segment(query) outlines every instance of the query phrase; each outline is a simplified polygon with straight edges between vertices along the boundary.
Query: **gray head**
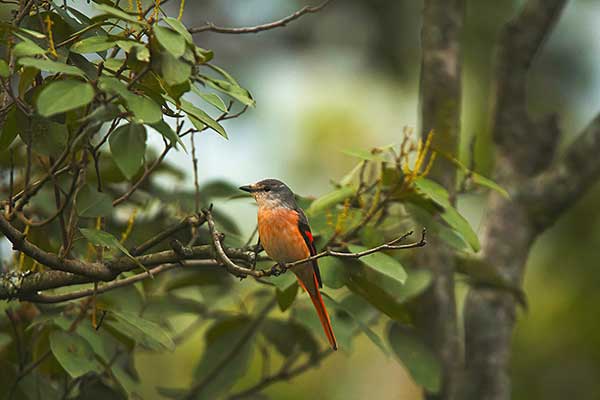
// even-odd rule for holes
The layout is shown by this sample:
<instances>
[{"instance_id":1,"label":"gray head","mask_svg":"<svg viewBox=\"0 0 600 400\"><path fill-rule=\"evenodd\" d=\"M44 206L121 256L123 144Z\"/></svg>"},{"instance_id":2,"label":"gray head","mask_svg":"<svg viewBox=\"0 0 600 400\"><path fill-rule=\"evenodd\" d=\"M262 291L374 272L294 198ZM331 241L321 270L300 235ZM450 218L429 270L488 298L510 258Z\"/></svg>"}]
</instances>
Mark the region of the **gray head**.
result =
<instances>
[{"instance_id":1,"label":"gray head","mask_svg":"<svg viewBox=\"0 0 600 400\"><path fill-rule=\"evenodd\" d=\"M270 207L268 208L279 207L296 208L296 202L293 193L289 187L279 180L273 179L265 179L253 184L239 187L239 189L250 193L255 199L260 207Z\"/></svg>"}]
</instances>

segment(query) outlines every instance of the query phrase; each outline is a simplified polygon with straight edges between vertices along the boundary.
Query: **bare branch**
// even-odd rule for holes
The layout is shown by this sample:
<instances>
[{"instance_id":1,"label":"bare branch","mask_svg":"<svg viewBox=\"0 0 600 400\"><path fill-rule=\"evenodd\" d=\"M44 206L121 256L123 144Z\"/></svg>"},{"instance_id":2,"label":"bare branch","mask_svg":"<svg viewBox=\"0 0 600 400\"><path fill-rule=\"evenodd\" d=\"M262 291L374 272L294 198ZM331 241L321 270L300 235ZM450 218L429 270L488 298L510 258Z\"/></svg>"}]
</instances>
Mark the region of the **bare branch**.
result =
<instances>
[{"instance_id":1,"label":"bare branch","mask_svg":"<svg viewBox=\"0 0 600 400\"><path fill-rule=\"evenodd\" d=\"M114 275L112 271L106 266L98 263L90 263L72 259L61 259L54 254L46 252L35 245L29 242L24 234L12 226L5 216L1 214L0 219L0 230L12 244L14 249L22 252L42 264L54 269L77 274L100 280L113 279Z\"/></svg>"},{"instance_id":2,"label":"bare branch","mask_svg":"<svg viewBox=\"0 0 600 400\"><path fill-rule=\"evenodd\" d=\"M97 289L93 288L87 289L56 295L35 294L24 298L24 300L39 303L57 303L81 298L103 293L122 287L130 285L148 278L181 266L191 266L198 267L215 266L219 264L214 260L196 260L189 262L163 264L132 276L122 279L112 281L104 285L98 286Z\"/></svg>"},{"instance_id":3,"label":"bare branch","mask_svg":"<svg viewBox=\"0 0 600 400\"><path fill-rule=\"evenodd\" d=\"M538 228L540 232L553 224L565 210L574 205L600 177L600 133L600 113L594 119L569 148L560 160L548 170L534 179L520 192L525 201L533 222Z\"/></svg>"},{"instance_id":4,"label":"bare branch","mask_svg":"<svg viewBox=\"0 0 600 400\"><path fill-rule=\"evenodd\" d=\"M229 34L238 34L257 33L275 28L282 27L306 14L319 12L329 4L331 0L327 0L317 6L306 6L290 15L282 19L265 24L255 26L247 27L233 28L216 26L216 25L210 22L203 26L189 29L189 32L193 34L208 31Z\"/></svg>"},{"instance_id":5,"label":"bare branch","mask_svg":"<svg viewBox=\"0 0 600 400\"><path fill-rule=\"evenodd\" d=\"M244 390L234 394L227 398L229 400L237 400L250 397L260 392L267 387L275 383L283 381L288 381L310 369L319 366L321 361L334 353L332 349L329 348L318 353L317 355L310 357L301 364L291 369L286 368L285 363L277 372L262 379L254 385Z\"/></svg>"}]
</instances>

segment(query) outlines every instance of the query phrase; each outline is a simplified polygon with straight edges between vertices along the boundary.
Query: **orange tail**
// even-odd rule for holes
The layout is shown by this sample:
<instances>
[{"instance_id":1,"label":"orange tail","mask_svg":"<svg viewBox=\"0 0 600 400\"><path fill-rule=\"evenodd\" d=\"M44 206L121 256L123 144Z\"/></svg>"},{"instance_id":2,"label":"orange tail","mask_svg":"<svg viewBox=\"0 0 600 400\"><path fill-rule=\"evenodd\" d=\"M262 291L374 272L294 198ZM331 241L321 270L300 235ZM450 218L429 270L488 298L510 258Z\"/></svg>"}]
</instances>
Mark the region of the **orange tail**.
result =
<instances>
[{"instance_id":1,"label":"orange tail","mask_svg":"<svg viewBox=\"0 0 600 400\"><path fill-rule=\"evenodd\" d=\"M325 333L332 349L337 351L337 344L335 336L332 327L329 315L327 311L322 297L318 288L318 283L316 275L313 272L314 286L314 290L309 290L299 276L297 276L299 283L304 290L308 293L317 312L317 314L322 325Z\"/></svg>"}]
</instances>

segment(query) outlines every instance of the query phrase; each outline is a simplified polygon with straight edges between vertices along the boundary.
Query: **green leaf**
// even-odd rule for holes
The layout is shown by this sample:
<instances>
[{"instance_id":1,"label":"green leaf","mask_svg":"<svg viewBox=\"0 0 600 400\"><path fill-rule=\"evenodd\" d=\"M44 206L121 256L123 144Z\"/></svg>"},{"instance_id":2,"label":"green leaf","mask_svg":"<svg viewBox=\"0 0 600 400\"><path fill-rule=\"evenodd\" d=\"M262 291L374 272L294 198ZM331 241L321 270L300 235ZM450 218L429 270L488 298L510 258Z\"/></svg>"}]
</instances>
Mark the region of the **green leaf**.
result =
<instances>
[{"instance_id":1,"label":"green leaf","mask_svg":"<svg viewBox=\"0 0 600 400\"><path fill-rule=\"evenodd\" d=\"M421 340L416 332L393 321L388 328L388 340L394 353L405 367L407 368L415 382L424 388L427 392L436 393L440 390L441 384L441 365L431 349L428 348Z\"/></svg>"},{"instance_id":2,"label":"green leaf","mask_svg":"<svg viewBox=\"0 0 600 400\"><path fill-rule=\"evenodd\" d=\"M41 59L28 57L18 59L18 63L23 66L27 66L36 68L42 71L46 71L52 73L63 73L69 75L74 75L76 76L85 77L84 72L80 69L74 66L55 61L45 59Z\"/></svg>"},{"instance_id":3,"label":"green leaf","mask_svg":"<svg viewBox=\"0 0 600 400\"><path fill-rule=\"evenodd\" d=\"M107 36L92 36L77 42L71 46L70 51L76 53L82 54L91 53L95 53L104 51L114 47L115 44L113 39Z\"/></svg>"},{"instance_id":4,"label":"green leaf","mask_svg":"<svg viewBox=\"0 0 600 400\"><path fill-rule=\"evenodd\" d=\"M204 76L200 77L206 84L215 89L224 93L241 102L242 104L253 107L255 105L255 101L247 90L241 87L240 86L224 80L215 79Z\"/></svg>"},{"instance_id":5,"label":"green leaf","mask_svg":"<svg viewBox=\"0 0 600 400\"><path fill-rule=\"evenodd\" d=\"M184 61L175 57L170 52L162 51L156 56L153 55L152 64L153 68L164 80L168 86L175 86L187 82L191 75L192 71L191 65Z\"/></svg>"},{"instance_id":6,"label":"green leaf","mask_svg":"<svg viewBox=\"0 0 600 400\"><path fill-rule=\"evenodd\" d=\"M449 195L446 189L441 185L434 181L430 180L426 178L421 177L413 181L418 191L424 194L436 203L444 208L452 206L449 199Z\"/></svg>"},{"instance_id":7,"label":"green leaf","mask_svg":"<svg viewBox=\"0 0 600 400\"><path fill-rule=\"evenodd\" d=\"M141 268L145 270L147 269L134 257L128 251L114 236L107 232L93 229L80 228L79 230L86 239L91 243L95 245L107 247L113 249L117 249L124 253L127 257L137 264Z\"/></svg>"},{"instance_id":8,"label":"green leaf","mask_svg":"<svg viewBox=\"0 0 600 400\"><path fill-rule=\"evenodd\" d=\"M386 355L388 355L389 351L380 337L365 323L362 320L359 316L354 314L353 310L349 307L347 307L343 304L335 300L330 296L325 293L322 294L324 298L328 299L329 303L334 305L334 307L345 312L352 318L359 328L371 341L374 344Z\"/></svg>"},{"instance_id":9,"label":"green leaf","mask_svg":"<svg viewBox=\"0 0 600 400\"><path fill-rule=\"evenodd\" d=\"M25 56L43 55L47 52L45 50L29 39L23 38L23 41L17 43L13 49L13 54L16 58L27 57Z\"/></svg>"},{"instance_id":10,"label":"green leaf","mask_svg":"<svg viewBox=\"0 0 600 400\"><path fill-rule=\"evenodd\" d=\"M174 18L169 17L165 17L163 20L173 29L177 32L184 38L187 43L192 44L193 44L193 40L192 36L184 25L178 20Z\"/></svg>"},{"instance_id":11,"label":"green leaf","mask_svg":"<svg viewBox=\"0 0 600 400\"><path fill-rule=\"evenodd\" d=\"M184 54L186 47L186 41L183 36L176 31L172 29L166 27L158 26L154 26L154 33L157 40L164 49L171 53L174 57L179 58Z\"/></svg>"},{"instance_id":12,"label":"green leaf","mask_svg":"<svg viewBox=\"0 0 600 400\"><path fill-rule=\"evenodd\" d=\"M347 149L342 151L344 154L364 160L369 161L385 162L389 162L390 160L386 158L382 150L378 148L375 148L371 150L361 149Z\"/></svg>"},{"instance_id":13,"label":"green leaf","mask_svg":"<svg viewBox=\"0 0 600 400\"><path fill-rule=\"evenodd\" d=\"M347 272L342 258L334 257L324 257L318 260L322 279L324 285L330 288L334 289L338 289L343 287L347 278Z\"/></svg>"},{"instance_id":14,"label":"green leaf","mask_svg":"<svg viewBox=\"0 0 600 400\"><path fill-rule=\"evenodd\" d=\"M1 349L12 341L11 336L8 334L1 332L0 333L0 349Z\"/></svg>"},{"instance_id":15,"label":"green leaf","mask_svg":"<svg viewBox=\"0 0 600 400\"><path fill-rule=\"evenodd\" d=\"M168 139L171 145L177 148L177 144L181 145L181 146L187 154L187 150L184 143L181 139L165 121L161 119L161 120L157 122L149 125L153 128L159 132L163 136Z\"/></svg>"},{"instance_id":16,"label":"green leaf","mask_svg":"<svg viewBox=\"0 0 600 400\"><path fill-rule=\"evenodd\" d=\"M172 351L175 349L175 345L169 334L159 325L153 322L143 318L132 312L122 311L110 310L110 314L116 318L116 320L107 321L113 328L132 339L136 342L150 349L157 350L165 350Z\"/></svg>"},{"instance_id":17,"label":"green leaf","mask_svg":"<svg viewBox=\"0 0 600 400\"><path fill-rule=\"evenodd\" d=\"M200 91L195 85L191 85L191 90L205 101L212 105L218 109L223 112L228 112L227 107L221 98L217 95L213 93L208 93Z\"/></svg>"},{"instance_id":18,"label":"green leaf","mask_svg":"<svg viewBox=\"0 0 600 400\"><path fill-rule=\"evenodd\" d=\"M315 354L318 350L318 345L311 333L302 325L294 321L288 321L272 318L268 318L263 323L261 327L261 333L275 348L280 354L286 357L294 355L297 348L305 353Z\"/></svg>"},{"instance_id":19,"label":"green leaf","mask_svg":"<svg viewBox=\"0 0 600 400\"><path fill-rule=\"evenodd\" d=\"M150 124L158 122L162 119L162 112L159 105L155 103L152 99L144 95L134 93L128 90L127 86L117 78L107 77L102 77L99 82L100 89L111 93L116 93L125 101L127 109L133 113L135 122L141 124L145 123Z\"/></svg>"},{"instance_id":20,"label":"green leaf","mask_svg":"<svg viewBox=\"0 0 600 400\"><path fill-rule=\"evenodd\" d=\"M117 249L121 250L124 254L130 254L119 241L111 234L107 232L99 230L93 229L84 228L80 228L80 231L87 240L94 245L106 247L113 249Z\"/></svg>"},{"instance_id":21,"label":"green leaf","mask_svg":"<svg viewBox=\"0 0 600 400\"><path fill-rule=\"evenodd\" d=\"M291 271L285 273L278 276L273 276L269 279L279 290L284 291L288 290L293 285L298 282L295 276Z\"/></svg>"},{"instance_id":22,"label":"green leaf","mask_svg":"<svg viewBox=\"0 0 600 400\"><path fill-rule=\"evenodd\" d=\"M99 192L89 184L86 184L79 192L77 196L77 212L80 217L88 218L90 217L107 216L111 214L113 210L111 197L107 193Z\"/></svg>"},{"instance_id":23,"label":"green leaf","mask_svg":"<svg viewBox=\"0 0 600 400\"><path fill-rule=\"evenodd\" d=\"M187 117L192 117L198 120L203 124L209 127L218 133L226 139L228 138L226 133L223 127L216 121L206 113L189 102L183 99L180 106L183 111L189 116ZM196 127L200 129L200 127Z\"/></svg>"},{"instance_id":24,"label":"green leaf","mask_svg":"<svg viewBox=\"0 0 600 400\"><path fill-rule=\"evenodd\" d=\"M281 311L287 310L293 303L297 296L298 290L298 284L294 283L284 290L276 289L276 297L278 305Z\"/></svg>"},{"instance_id":25,"label":"green leaf","mask_svg":"<svg viewBox=\"0 0 600 400\"><path fill-rule=\"evenodd\" d=\"M431 272L424 270L418 270L410 271L404 285L397 280L393 279L370 268L365 268L363 264L356 262L347 262L348 273L349 275L346 285L351 291L359 295L375 307L393 319L402 320L406 317L406 312L403 305L420 294L430 285L431 279Z\"/></svg>"},{"instance_id":26,"label":"green leaf","mask_svg":"<svg viewBox=\"0 0 600 400\"><path fill-rule=\"evenodd\" d=\"M476 184L486 187L493 190L497 192L507 199L511 199L509 193L502 187L492 180L474 172L470 172L470 176L472 180Z\"/></svg>"},{"instance_id":27,"label":"green leaf","mask_svg":"<svg viewBox=\"0 0 600 400\"><path fill-rule=\"evenodd\" d=\"M8 65L5 60L1 59L0 60L0 77L4 78L8 78L10 74L9 68Z\"/></svg>"},{"instance_id":28,"label":"green leaf","mask_svg":"<svg viewBox=\"0 0 600 400\"><path fill-rule=\"evenodd\" d=\"M466 219L459 214L457 210L451 207L447 207L441 215L442 219L451 227L464 237L471 247L475 252L479 251L481 246L477 235L472 228Z\"/></svg>"},{"instance_id":29,"label":"green leaf","mask_svg":"<svg viewBox=\"0 0 600 400\"><path fill-rule=\"evenodd\" d=\"M357 327L353 319L346 313L342 310L338 309L337 304L328 297L324 297L323 299L330 316L332 326L340 349L350 352L355 331ZM327 342L322 325L312 303L309 299L308 295L305 293L300 296L292 310L293 319L305 326L322 342Z\"/></svg>"},{"instance_id":30,"label":"green leaf","mask_svg":"<svg viewBox=\"0 0 600 400\"><path fill-rule=\"evenodd\" d=\"M81 107L90 103L94 97L94 90L90 83L70 80L64 80L51 82L42 89L36 101L36 107L40 115L47 117L74 109Z\"/></svg>"},{"instance_id":31,"label":"green leaf","mask_svg":"<svg viewBox=\"0 0 600 400\"><path fill-rule=\"evenodd\" d=\"M3 125L1 126L0 139L0 152L5 151L11 145L18 133L17 128L17 122L16 109L13 107L7 114L6 118Z\"/></svg>"},{"instance_id":32,"label":"green leaf","mask_svg":"<svg viewBox=\"0 0 600 400\"><path fill-rule=\"evenodd\" d=\"M79 324L77 327L77 332L82 338L86 340L94 352L102 362L109 363L119 351L119 343L116 338L104 331L95 330L90 324Z\"/></svg>"},{"instance_id":33,"label":"green leaf","mask_svg":"<svg viewBox=\"0 0 600 400\"><path fill-rule=\"evenodd\" d=\"M27 34L37 39L46 39L46 35L40 32L34 30L28 29L21 27L14 28L19 32Z\"/></svg>"},{"instance_id":34,"label":"green leaf","mask_svg":"<svg viewBox=\"0 0 600 400\"><path fill-rule=\"evenodd\" d=\"M38 153L50 156L56 156L63 152L67 144L69 133L67 125L55 122L39 116L38 115L28 116L18 110L17 115L17 130L23 142L27 144L31 144L33 150Z\"/></svg>"},{"instance_id":35,"label":"green leaf","mask_svg":"<svg viewBox=\"0 0 600 400\"><path fill-rule=\"evenodd\" d=\"M143 164L146 147L146 131L143 125L130 123L119 127L109 136L109 146L115 162L124 175L129 179L133 178Z\"/></svg>"},{"instance_id":36,"label":"green leaf","mask_svg":"<svg viewBox=\"0 0 600 400\"><path fill-rule=\"evenodd\" d=\"M480 249L480 243L478 237L464 217L461 216L456 209L452 207L449 199L449 195L445 188L433 181L425 178L417 178L414 182L417 189L444 209L444 210L441 214L442 219L452 228L462 235L475 252Z\"/></svg>"},{"instance_id":37,"label":"green leaf","mask_svg":"<svg viewBox=\"0 0 600 400\"><path fill-rule=\"evenodd\" d=\"M399 261L384 253L377 252L363 257L362 256L359 260L366 265L375 270L403 284L406 282L407 275L403 267ZM351 244L347 246L351 252L356 253L368 250L368 248L363 246Z\"/></svg>"},{"instance_id":38,"label":"green leaf","mask_svg":"<svg viewBox=\"0 0 600 400\"><path fill-rule=\"evenodd\" d=\"M356 188L353 186L343 186L313 201L307 211L308 215L314 215L321 211L328 209L337 204L352 196L356 192Z\"/></svg>"},{"instance_id":39,"label":"green leaf","mask_svg":"<svg viewBox=\"0 0 600 400\"><path fill-rule=\"evenodd\" d=\"M113 17L136 24L140 25L145 24L145 20L139 20L137 15L133 14L126 13L126 12L116 8L110 6L106 4L95 4L95 8Z\"/></svg>"},{"instance_id":40,"label":"green leaf","mask_svg":"<svg viewBox=\"0 0 600 400\"><path fill-rule=\"evenodd\" d=\"M120 40L115 43L127 53L135 52L136 59L143 62L147 62L150 61L150 53L147 47L143 44L130 40Z\"/></svg>"},{"instance_id":41,"label":"green leaf","mask_svg":"<svg viewBox=\"0 0 600 400\"><path fill-rule=\"evenodd\" d=\"M90 372L102 372L102 367L94 357L94 353L90 345L81 337L74 333L69 333L61 330L57 330L50 333L49 340L52 352L57 360L72 378L76 378Z\"/></svg>"},{"instance_id":42,"label":"green leaf","mask_svg":"<svg viewBox=\"0 0 600 400\"><path fill-rule=\"evenodd\" d=\"M194 376L205 383L202 391L195 399L211 399L220 398L219 394L226 393L247 371L253 352L254 330L253 321L245 317L235 317L215 322L207 331L205 337L205 350L195 371ZM220 368L220 366L227 361L227 368Z\"/></svg>"}]
</instances>

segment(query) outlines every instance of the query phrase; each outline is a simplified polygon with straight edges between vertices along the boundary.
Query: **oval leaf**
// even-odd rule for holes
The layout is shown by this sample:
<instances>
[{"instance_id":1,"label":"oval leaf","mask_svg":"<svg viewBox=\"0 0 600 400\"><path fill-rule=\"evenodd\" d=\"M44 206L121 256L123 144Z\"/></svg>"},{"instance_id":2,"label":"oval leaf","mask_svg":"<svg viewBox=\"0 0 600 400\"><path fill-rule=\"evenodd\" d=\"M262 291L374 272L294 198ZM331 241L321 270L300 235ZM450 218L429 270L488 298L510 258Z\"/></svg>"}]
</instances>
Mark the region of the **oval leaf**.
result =
<instances>
[{"instance_id":1,"label":"oval leaf","mask_svg":"<svg viewBox=\"0 0 600 400\"><path fill-rule=\"evenodd\" d=\"M89 185L85 185L79 192L77 196L77 212L80 217L91 217L106 216L111 214L113 210L111 197L105 193L99 192L94 188Z\"/></svg>"},{"instance_id":2,"label":"oval leaf","mask_svg":"<svg viewBox=\"0 0 600 400\"><path fill-rule=\"evenodd\" d=\"M177 58L181 57L184 53L186 48L186 41L179 33L172 29L160 26L154 26L154 33L156 38L162 47L172 54L173 56Z\"/></svg>"},{"instance_id":3,"label":"oval leaf","mask_svg":"<svg viewBox=\"0 0 600 400\"><path fill-rule=\"evenodd\" d=\"M88 83L72 80L64 80L52 82L43 88L36 101L36 107L40 115L47 117L74 109L81 107L90 103L94 97L94 88Z\"/></svg>"},{"instance_id":4,"label":"oval leaf","mask_svg":"<svg viewBox=\"0 0 600 400\"><path fill-rule=\"evenodd\" d=\"M65 64L63 63L46 59L42 59L27 57L19 59L18 63L23 66L27 66L36 68L42 71L46 71L52 73L61 73L69 75L73 75L83 77L85 76L84 72L80 69L74 66Z\"/></svg>"},{"instance_id":5,"label":"oval leaf","mask_svg":"<svg viewBox=\"0 0 600 400\"><path fill-rule=\"evenodd\" d=\"M146 131L143 125L131 123L119 127L112 133L109 139L109 146L115 162L125 176L130 179L136 174L143 164L146 147Z\"/></svg>"},{"instance_id":6,"label":"oval leaf","mask_svg":"<svg viewBox=\"0 0 600 400\"><path fill-rule=\"evenodd\" d=\"M75 43L70 49L71 52L82 54L88 53L92 53L101 52L109 49L114 46L114 41L107 36L93 36L82 40Z\"/></svg>"},{"instance_id":7,"label":"oval leaf","mask_svg":"<svg viewBox=\"0 0 600 400\"><path fill-rule=\"evenodd\" d=\"M339 188L313 201L307 211L307 213L313 215L320 211L325 210L343 201L351 196L356 192L356 188L352 186L344 186Z\"/></svg>"},{"instance_id":8,"label":"oval leaf","mask_svg":"<svg viewBox=\"0 0 600 400\"><path fill-rule=\"evenodd\" d=\"M72 378L76 378L90 372L96 371L98 372L102 371L102 367L94 357L94 353L90 345L81 337L74 333L69 333L61 330L57 330L50 333L49 340L52 352L56 359Z\"/></svg>"},{"instance_id":9,"label":"oval leaf","mask_svg":"<svg viewBox=\"0 0 600 400\"><path fill-rule=\"evenodd\" d=\"M175 345L169 334L159 325L153 322L143 318L132 312L111 310L111 315L115 317L117 321L110 321L109 324L115 329L134 340L137 343L154 350L167 350L172 351L175 349Z\"/></svg>"},{"instance_id":10,"label":"oval leaf","mask_svg":"<svg viewBox=\"0 0 600 400\"><path fill-rule=\"evenodd\" d=\"M376 271L385 275L403 284L406 282L407 275L403 267L399 261L384 253L378 252L359 258L360 261ZM351 252L356 253L368 250L367 247L352 244L348 246Z\"/></svg>"}]
</instances>

